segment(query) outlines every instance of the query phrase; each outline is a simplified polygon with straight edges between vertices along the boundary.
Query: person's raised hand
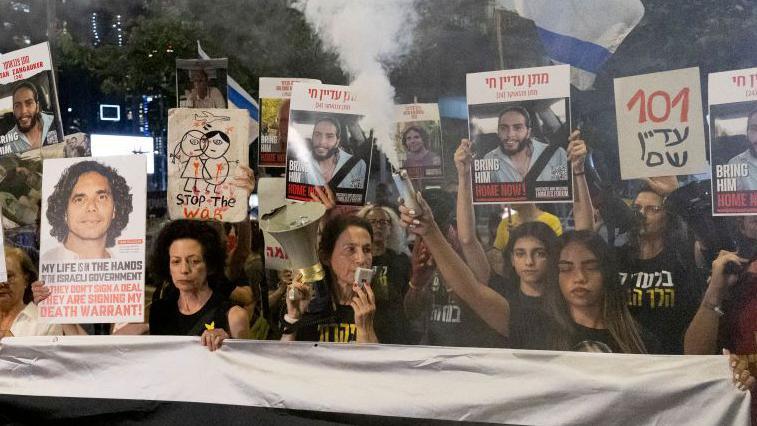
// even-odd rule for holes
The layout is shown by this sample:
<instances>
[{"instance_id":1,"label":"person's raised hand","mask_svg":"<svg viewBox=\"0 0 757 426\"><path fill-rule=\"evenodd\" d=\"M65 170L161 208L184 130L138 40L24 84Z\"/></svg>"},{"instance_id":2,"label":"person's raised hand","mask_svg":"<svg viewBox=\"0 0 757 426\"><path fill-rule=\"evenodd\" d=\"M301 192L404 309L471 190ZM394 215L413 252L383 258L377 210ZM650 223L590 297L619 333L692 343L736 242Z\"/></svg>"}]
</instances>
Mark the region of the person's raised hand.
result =
<instances>
[{"instance_id":1,"label":"person's raised hand","mask_svg":"<svg viewBox=\"0 0 757 426\"><path fill-rule=\"evenodd\" d=\"M567 152L569 162L570 161L573 173L580 173L584 172L584 167L585 161L588 151L585 141L581 137L580 130L574 130L569 137L569 142Z\"/></svg>"},{"instance_id":2,"label":"person's raised hand","mask_svg":"<svg viewBox=\"0 0 757 426\"><path fill-rule=\"evenodd\" d=\"M366 283L363 288L355 282L353 285L353 297L350 305L354 311L355 325L357 329L364 332L373 328L373 321L376 310L375 297L371 287L370 283Z\"/></svg>"},{"instance_id":3,"label":"person's raised hand","mask_svg":"<svg viewBox=\"0 0 757 426\"><path fill-rule=\"evenodd\" d=\"M331 188L327 185L328 186L316 186L312 187L309 194L312 201L323 204L327 211L328 211L336 207L336 198Z\"/></svg>"},{"instance_id":4,"label":"person's raised hand","mask_svg":"<svg viewBox=\"0 0 757 426\"><path fill-rule=\"evenodd\" d=\"M400 200L399 210L402 223L407 227L409 231L417 235L422 236L426 235L430 232L438 228L435 222L430 208L423 198L419 191L416 194L416 199L418 207L417 209L411 209L405 205L404 200Z\"/></svg>"},{"instance_id":5,"label":"person's raised hand","mask_svg":"<svg viewBox=\"0 0 757 426\"><path fill-rule=\"evenodd\" d=\"M235 169L231 184L236 187L244 190L247 194L251 194L254 190L256 182L254 171L250 167L243 165L241 165Z\"/></svg>"},{"instance_id":6,"label":"person's raised hand","mask_svg":"<svg viewBox=\"0 0 757 426\"><path fill-rule=\"evenodd\" d=\"M457 168L458 176L468 176L471 172L471 167L473 159L472 146L472 142L468 139L462 139L454 154L454 160L456 168Z\"/></svg>"},{"instance_id":7,"label":"person's raised hand","mask_svg":"<svg viewBox=\"0 0 757 426\"><path fill-rule=\"evenodd\" d=\"M297 273L291 283L288 285L285 297L287 305L287 315L293 320L299 320L307 309L311 300L313 293L311 285L302 282L302 273Z\"/></svg>"},{"instance_id":8,"label":"person's raised hand","mask_svg":"<svg viewBox=\"0 0 757 426\"><path fill-rule=\"evenodd\" d=\"M43 281L36 281L31 284L31 286L33 297L33 303L36 305L45 300L49 297L51 293L51 289L45 285Z\"/></svg>"}]
</instances>

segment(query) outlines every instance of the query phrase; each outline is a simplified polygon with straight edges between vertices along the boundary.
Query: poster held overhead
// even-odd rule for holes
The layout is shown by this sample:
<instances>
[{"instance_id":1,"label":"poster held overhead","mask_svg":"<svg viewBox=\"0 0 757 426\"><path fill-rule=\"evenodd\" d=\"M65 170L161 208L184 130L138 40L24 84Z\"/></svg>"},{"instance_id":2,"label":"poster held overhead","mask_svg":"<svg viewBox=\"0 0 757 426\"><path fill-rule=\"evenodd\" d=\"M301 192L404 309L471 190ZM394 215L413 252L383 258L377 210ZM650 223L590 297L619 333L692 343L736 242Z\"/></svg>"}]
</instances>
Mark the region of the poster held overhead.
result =
<instances>
[{"instance_id":1,"label":"poster held overhead","mask_svg":"<svg viewBox=\"0 0 757 426\"><path fill-rule=\"evenodd\" d=\"M701 173L707 170L699 71L697 67L689 68L614 79L615 105L618 135L618 147L621 176L623 180L651 177L684 175Z\"/></svg>"},{"instance_id":2,"label":"poster held overhead","mask_svg":"<svg viewBox=\"0 0 757 426\"><path fill-rule=\"evenodd\" d=\"M146 165L144 155L94 158L52 159L44 162L39 278L51 289L51 296L39 304L40 319L52 323L87 323L144 322L145 223L146 199Z\"/></svg>"},{"instance_id":3,"label":"poster held overhead","mask_svg":"<svg viewBox=\"0 0 757 426\"><path fill-rule=\"evenodd\" d=\"M307 82L320 84L319 80L309 79L261 77L259 81L260 105L261 115L259 156L258 165L265 167L286 167L287 136L290 102L292 87L295 82Z\"/></svg>"},{"instance_id":4,"label":"poster held overhead","mask_svg":"<svg viewBox=\"0 0 757 426\"><path fill-rule=\"evenodd\" d=\"M466 80L469 121L469 136L472 142L475 156L472 166L472 190L474 204L494 203L565 202L572 200L572 184L566 150L570 126L570 67L566 65L540 67L467 74Z\"/></svg>"},{"instance_id":5,"label":"poster held overhead","mask_svg":"<svg viewBox=\"0 0 757 426\"><path fill-rule=\"evenodd\" d=\"M240 222L247 218L247 199L249 195L246 190L233 184L233 178L241 175L240 165L248 166L249 116L245 110L233 109L197 109L180 108L169 110L168 123L168 183L167 200L170 219L179 219L216 220L226 222Z\"/></svg>"},{"instance_id":6,"label":"poster held overhead","mask_svg":"<svg viewBox=\"0 0 757 426\"><path fill-rule=\"evenodd\" d=\"M757 68L708 74L708 89L710 128L710 159L712 167L712 215L757 215Z\"/></svg>"},{"instance_id":7,"label":"poster held overhead","mask_svg":"<svg viewBox=\"0 0 757 426\"><path fill-rule=\"evenodd\" d=\"M52 61L50 54L49 44L46 42L4 54L0 63L0 156L12 153L18 154L64 141Z\"/></svg>"},{"instance_id":8,"label":"poster held overhead","mask_svg":"<svg viewBox=\"0 0 757 426\"><path fill-rule=\"evenodd\" d=\"M176 59L177 104L183 108L227 108L227 73L228 61L225 57L216 59Z\"/></svg>"},{"instance_id":9,"label":"poster held overhead","mask_svg":"<svg viewBox=\"0 0 757 426\"><path fill-rule=\"evenodd\" d=\"M360 102L351 91L350 87L309 83L294 83L292 94L288 134L286 180L286 199L308 201L313 187L329 185L335 193L337 204L348 205L364 205L373 146L373 138L365 134L359 123L365 112Z\"/></svg>"},{"instance_id":10,"label":"poster held overhead","mask_svg":"<svg viewBox=\"0 0 757 426\"><path fill-rule=\"evenodd\" d=\"M396 147L402 159L402 168L406 170L410 178L416 179L421 178L441 178L443 174L443 149L439 109L437 104L405 104L396 106Z\"/></svg>"}]
</instances>

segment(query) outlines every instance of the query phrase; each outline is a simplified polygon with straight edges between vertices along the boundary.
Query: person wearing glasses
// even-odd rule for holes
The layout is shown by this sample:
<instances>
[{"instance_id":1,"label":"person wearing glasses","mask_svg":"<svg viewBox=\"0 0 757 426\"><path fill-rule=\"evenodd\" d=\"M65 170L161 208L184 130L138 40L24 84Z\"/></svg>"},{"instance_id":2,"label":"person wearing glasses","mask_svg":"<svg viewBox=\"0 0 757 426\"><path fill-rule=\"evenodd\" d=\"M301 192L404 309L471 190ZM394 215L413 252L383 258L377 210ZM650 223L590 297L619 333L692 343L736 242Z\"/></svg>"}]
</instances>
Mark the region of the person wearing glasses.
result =
<instances>
[{"instance_id":1,"label":"person wearing glasses","mask_svg":"<svg viewBox=\"0 0 757 426\"><path fill-rule=\"evenodd\" d=\"M392 209L384 206L369 205L357 212L357 216L365 219L370 224L373 231L373 239L372 243L374 278L372 284L376 300L377 312L374 322L376 333L382 343L401 344L409 344L418 342L410 329L403 307L404 297L408 289L411 273L411 265L404 231L396 214Z\"/></svg>"},{"instance_id":2,"label":"person wearing glasses","mask_svg":"<svg viewBox=\"0 0 757 426\"><path fill-rule=\"evenodd\" d=\"M693 256L687 251L688 243L680 238L680 219L664 208L664 191L658 187L647 185L641 189L633 203L637 218L636 225L631 231L629 242L618 250L618 259L621 283L627 293L628 308L635 319L644 328L655 334L660 343L660 352L666 354L682 354L684 334L697 309L705 284L694 265Z\"/></svg>"}]
</instances>

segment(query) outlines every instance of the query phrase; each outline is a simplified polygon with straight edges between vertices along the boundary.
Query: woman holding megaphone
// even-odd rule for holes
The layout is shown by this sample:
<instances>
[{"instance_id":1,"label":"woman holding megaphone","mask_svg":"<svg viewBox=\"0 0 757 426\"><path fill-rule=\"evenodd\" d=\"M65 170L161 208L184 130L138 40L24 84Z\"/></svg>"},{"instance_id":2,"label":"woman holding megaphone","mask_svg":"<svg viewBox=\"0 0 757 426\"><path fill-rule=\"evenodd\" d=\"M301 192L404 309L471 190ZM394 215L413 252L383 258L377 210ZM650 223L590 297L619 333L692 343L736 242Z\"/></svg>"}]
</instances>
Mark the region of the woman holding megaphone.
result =
<instances>
[{"instance_id":1,"label":"woman holding megaphone","mask_svg":"<svg viewBox=\"0 0 757 426\"><path fill-rule=\"evenodd\" d=\"M374 329L375 297L371 288L372 246L372 228L366 220L353 215L339 215L330 219L322 229L318 252L320 260L325 270L325 279L314 283L303 283L301 274L297 274L287 290L286 298L287 308L283 318L282 341L313 341L347 343L379 343ZM328 191L321 190L314 199L323 202L329 208Z\"/></svg>"}]
</instances>

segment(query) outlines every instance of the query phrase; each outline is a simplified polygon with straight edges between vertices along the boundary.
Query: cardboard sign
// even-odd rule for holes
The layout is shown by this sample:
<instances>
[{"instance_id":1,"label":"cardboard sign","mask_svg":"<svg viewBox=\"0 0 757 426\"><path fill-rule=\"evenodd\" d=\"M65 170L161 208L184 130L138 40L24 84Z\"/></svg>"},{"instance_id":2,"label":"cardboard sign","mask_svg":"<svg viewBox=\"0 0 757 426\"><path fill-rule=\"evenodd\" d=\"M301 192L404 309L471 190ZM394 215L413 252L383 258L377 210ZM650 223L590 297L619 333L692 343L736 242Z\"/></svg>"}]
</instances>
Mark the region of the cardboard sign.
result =
<instances>
[{"instance_id":1,"label":"cardboard sign","mask_svg":"<svg viewBox=\"0 0 757 426\"><path fill-rule=\"evenodd\" d=\"M710 158L712 166L712 215L757 215L757 68L741 70L729 71L709 74L708 90L710 126Z\"/></svg>"},{"instance_id":2,"label":"cardboard sign","mask_svg":"<svg viewBox=\"0 0 757 426\"><path fill-rule=\"evenodd\" d=\"M563 202L572 201L572 181L566 152L570 123L570 67L566 65L496 71L470 74L466 76L469 119L469 134L476 156L472 165L472 190L474 204L494 203Z\"/></svg>"},{"instance_id":3,"label":"cardboard sign","mask_svg":"<svg viewBox=\"0 0 757 426\"><path fill-rule=\"evenodd\" d=\"M232 109L179 109L169 109L168 124L168 183L167 200L170 219L179 219L216 220L226 222L239 222L247 218L248 198L249 194L243 188L233 185L232 179L239 174L238 166L248 164L249 117L246 110Z\"/></svg>"},{"instance_id":4,"label":"cardboard sign","mask_svg":"<svg viewBox=\"0 0 757 426\"><path fill-rule=\"evenodd\" d=\"M707 168L699 72L698 67L614 79L615 99L619 149L619 159L622 179L695 174L705 172Z\"/></svg>"},{"instance_id":5,"label":"cardboard sign","mask_svg":"<svg viewBox=\"0 0 757 426\"><path fill-rule=\"evenodd\" d=\"M286 179L286 199L309 201L312 187L329 185L335 193L337 204L348 205L364 205L373 145L373 140L366 140L359 126L359 122L364 113L360 100L352 93L350 87L309 83L295 83L292 92L288 137Z\"/></svg>"},{"instance_id":6,"label":"cardboard sign","mask_svg":"<svg viewBox=\"0 0 757 426\"><path fill-rule=\"evenodd\" d=\"M438 104L406 104L396 106L396 148L402 160L402 166L411 178L441 178L443 174L443 146L441 132L441 124Z\"/></svg>"},{"instance_id":7,"label":"cardboard sign","mask_svg":"<svg viewBox=\"0 0 757 426\"><path fill-rule=\"evenodd\" d=\"M53 323L87 323L142 322L144 318L145 222L146 200L146 158L140 155L92 158L54 159L44 161L43 188L39 278L52 290L52 295L38 306L41 319Z\"/></svg>"},{"instance_id":8,"label":"cardboard sign","mask_svg":"<svg viewBox=\"0 0 757 426\"><path fill-rule=\"evenodd\" d=\"M295 82L301 82L320 83L320 80L309 79L261 77L259 81L260 105L260 147L258 165L265 167L286 167L287 132L288 128L290 102L292 87Z\"/></svg>"},{"instance_id":9,"label":"cardboard sign","mask_svg":"<svg viewBox=\"0 0 757 426\"><path fill-rule=\"evenodd\" d=\"M12 153L18 154L48 145L52 145L63 141L63 134L51 57L48 43L46 42L4 54L0 58L0 156Z\"/></svg>"}]
</instances>

